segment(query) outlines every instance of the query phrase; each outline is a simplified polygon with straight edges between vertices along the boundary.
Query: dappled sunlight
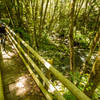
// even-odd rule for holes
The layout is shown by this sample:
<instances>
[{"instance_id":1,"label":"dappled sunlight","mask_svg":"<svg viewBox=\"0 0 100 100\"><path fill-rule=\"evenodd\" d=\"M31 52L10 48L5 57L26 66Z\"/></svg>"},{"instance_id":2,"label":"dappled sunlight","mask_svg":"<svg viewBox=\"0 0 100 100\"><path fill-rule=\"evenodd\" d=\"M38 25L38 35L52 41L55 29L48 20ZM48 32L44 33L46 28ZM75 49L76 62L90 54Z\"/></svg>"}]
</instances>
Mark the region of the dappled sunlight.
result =
<instances>
[{"instance_id":1,"label":"dappled sunlight","mask_svg":"<svg viewBox=\"0 0 100 100\"><path fill-rule=\"evenodd\" d=\"M51 83L49 86L49 90L48 91L52 93L56 90L55 89L52 85Z\"/></svg>"},{"instance_id":2,"label":"dappled sunlight","mask_svg":"<svg viewBox=\"0 0 100 100\"><path fill-rule=\"evenodd\" d=\"M62 91L63 87L61 83L59 83L59 84L54 87L59 91Z\"/></svg>"},{"instance_id":3,"label":"dappled sunlight","mask_svg":"<svg viewBox=\"0 0 100 100\"><path fill-rule=\"evenodd\" d=\"M52 86L52 84L49 85L48 93L49 92L53 94L55 93L55 91L58 91L60 94L63 95L65 92L68 92L68 89L59 81L58 80L54 81L53 86ZM54 86L54 87L53 87Z\"/></svg>"},{"instance_id":4,"label":"dappled sunlight","mask_svg":"<svg viewBox=\"0 0 100 100\"><path fill-rule=\"evenodd\" d=\"M48 70L49 68L50 70L50 66L52 66L47 62L45 60L44 64Z\"/></svg>"},{"instance_id":5,"label":"dappled sunlight","mask_svg":"<svg viewBox=\"0 0 100 100\"><path fill-rule=\"evenodd\" d=\"M24 88L24 84L22 82L18 82L16 85L16 87L20 88Z\"/></svg>"},{"instance_id":6,"label":"dappled sunlight","mask_svg":"<svg viewBox=\"0 0 100 100\"><path fill-rule=\"evenodd\" d=\"M20 89L18 89L16 93L16 96L21 96L26 95L24 94L28 91L24 88Z\"/></svg>"},{"instance_id":7,"label":"dappled sunlight","mask_svg":"<svg viewBox=\"0 0 100 100\"><path fill-rule=\"evenodd\" d=\"M28 75L24 75L24 76L19 77L15 83L9 85L9 91L16 94L16 96L23 96L27 93L29 92L27 91L31 91L31 89L30 82L28 81L30 81L28 77L26 76Z\"/></svg>"},{"instance_id":8,"label":"dappled sunlight","mask_svg":"<svg viewBox=\"0 0 100 100\"><path fill-rule=\"evenodd\" d=\"M9 59L15 55L15 53L11 51L5 51L2 49L1 48L2 54L3 59ZM14 48L15 47L11 46L12 50L14 50Z\"/></svg>"},{"instance_id":9,"label":"dappled sunlight","mask_svg":"<svg viewBox=\"0 0 100 100\"><path fill-rule=\"evenodd\" d=\"M67 90L68 92L68 89L59 81L57 80L54 82L54 86L57 90L58 91L63 95Z\"/></svg>"},{"instance_id":10,"label":"dappled sunlight","mask_svg":"<svg viewBox=\"0 0 100 100\"><path fill-rule=\"evenodd\" d=\"M9 51L9 52L2 51L2 55L3 59L8 59L12 57L13 55L14 57L14 53Z\"/></svg>"},{"instance_id":11,"label":"dappled sunlight","mask_svg":"<svg viewBox=\"0 0 100 100\"><path fill-rule=\"evenodd\" d=\"M14 49L14 46L11 46L12 49Z\"/></svg>"},{"instance_id":12,"label":"dappled sunlight","mask_svg":"<svg viewBox=\"0 0 100 100\"><path fill-rule=\"evenodd\" d=\"M81 57L83 56L80 57L83 62L85 62L85 57Z\"/></svg>"}]
</instances>

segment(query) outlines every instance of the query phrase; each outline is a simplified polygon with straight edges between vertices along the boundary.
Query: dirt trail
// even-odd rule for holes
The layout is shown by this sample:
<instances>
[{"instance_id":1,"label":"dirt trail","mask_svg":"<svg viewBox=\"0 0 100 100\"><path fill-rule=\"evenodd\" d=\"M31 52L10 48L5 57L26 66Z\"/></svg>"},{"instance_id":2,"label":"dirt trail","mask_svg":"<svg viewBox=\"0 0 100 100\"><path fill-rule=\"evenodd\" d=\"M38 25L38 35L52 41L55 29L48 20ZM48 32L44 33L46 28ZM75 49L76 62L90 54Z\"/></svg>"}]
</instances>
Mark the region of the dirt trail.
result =
<instances>
[{"instance_id":1,"label":"dirt trail","mask_svg":"<svg viewBox=\"0 0 100 100\"><path fill-rule=\"evenodd\" d=\"M23 63L20 58L11 44L8 45L10 46L6 46L6 52L2 50L3 65L2 68L2 75L4 90L4 94L5 100L45 100L43 95L38 87L35 82L30 75L28 71Z\"/></svg>"}]
</instances>

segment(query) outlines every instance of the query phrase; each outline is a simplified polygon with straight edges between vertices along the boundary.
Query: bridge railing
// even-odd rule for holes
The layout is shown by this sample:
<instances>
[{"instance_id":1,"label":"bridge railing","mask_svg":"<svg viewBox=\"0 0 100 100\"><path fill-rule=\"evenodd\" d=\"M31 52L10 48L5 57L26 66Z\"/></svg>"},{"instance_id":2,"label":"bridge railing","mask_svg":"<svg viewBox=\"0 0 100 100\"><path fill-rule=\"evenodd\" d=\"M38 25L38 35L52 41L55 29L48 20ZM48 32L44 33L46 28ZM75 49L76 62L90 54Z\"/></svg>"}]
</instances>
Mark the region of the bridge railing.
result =
<instances>
[{"instance_id":1,"label":"bridge railing","mask_svg":"<svg viewBox=\"0 0 100 100\"><path fill-rule=\"evenodd\" d=\"M64 100L64 96L63 98L61 94L60 96L60 94L52 84L45 76L39 68L30 57L23 49L20 45L20 43L34 56L50 71L52 72L52 75L53 73L55 77L66 87L67 87L78 100L89 100L91 99L87 96L79 89L71 82L66 78L57 70L49 63L42 57L31 47L17 35L7 26L6 28L9 33L9 38L12 42L20 56L28 69L30 73L32 73L33 76L35 76L35 78L33 77L34 79L40 88L44 94L46 96L47 100L52 100L53 98L48 93L35 75L31 69L29 65L26 61L26 58L29 63L30 61L30 63L40 76L49 88L50 88L54 91L54 95L56 96L58 100ZM41 86L39 86L38 82L41 84ZM45 94L44 89L46 92ZM24 57L22 55L23 53ZM37 82L36 80L38 80Z\"/></svg>"},{"instance_id":2,"label":"bridge railing","mask_svg":"<svg viewBox=\"0 0 100 100\"><path fill-rule=\"evenodd\" d=\"M40 76L49 88L54 91L53 93L56 97L58 100L65 100L63 96L59 93L49 80L46 78L42 72L34 62L31 58L23 49L19 44L21 44L19 42L21 41L17 40L16 36L15 39L13 35L12 37L12 33L11 35L8 31L9 35L8 36L10 40L13 44L16 50L21 58L28 69L30 73L36 82L37 84L40 88L44 94L46 96L47 100L53 100L53 96L52 98L51 95L45 90L43 86L34 73L29 65L29 61L32 66ZM23 53L24 57L22 55ZM27 62L26 60L27 58Z\"/></svg>"}]
</instances>

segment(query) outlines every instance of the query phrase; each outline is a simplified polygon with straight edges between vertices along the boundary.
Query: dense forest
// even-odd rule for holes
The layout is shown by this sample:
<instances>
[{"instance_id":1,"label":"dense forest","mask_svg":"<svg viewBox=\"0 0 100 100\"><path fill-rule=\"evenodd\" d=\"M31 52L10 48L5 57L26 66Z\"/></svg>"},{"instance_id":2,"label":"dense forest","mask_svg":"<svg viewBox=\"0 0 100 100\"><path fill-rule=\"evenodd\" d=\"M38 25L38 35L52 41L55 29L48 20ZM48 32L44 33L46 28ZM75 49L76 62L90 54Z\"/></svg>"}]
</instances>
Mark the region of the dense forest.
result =
<instances>
[{"instance_id":1,"label":"dense forest","mask_svg":"<svg viewBox=\"0 0 100 100\"><path fill-rule=\"evenodd\" d=\"M100 0L0 0L0 21L4 22L7 25L22 39L28 44L41 56L60 72L68 79L77 87L90 98L93 100L100 100L100 47L99 49L100 43L100 27L99 29L100 21ZM76 97L69 91L60 83L56 79L54 75L49 71L44 71L44 69L41 69L48 78L51 82L52 81L55 86L58 86L58 91L64 96L65 100L76 100ZM42 65L34 58L33 58L37 63L37 65L42 67Z\"/></svg>"}]
</instances>

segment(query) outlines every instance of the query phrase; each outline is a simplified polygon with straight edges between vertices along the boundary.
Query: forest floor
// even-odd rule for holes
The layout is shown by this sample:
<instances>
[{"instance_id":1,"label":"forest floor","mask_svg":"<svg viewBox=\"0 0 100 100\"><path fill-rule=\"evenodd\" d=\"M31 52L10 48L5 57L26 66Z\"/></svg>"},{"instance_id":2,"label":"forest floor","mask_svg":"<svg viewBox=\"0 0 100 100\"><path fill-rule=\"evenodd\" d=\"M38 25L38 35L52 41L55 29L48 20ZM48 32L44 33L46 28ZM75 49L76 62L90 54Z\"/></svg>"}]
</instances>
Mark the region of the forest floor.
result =
<instances>
[{"instance_id":1,"label":"forest floor","mask_svg":"<svg viewBox=\"0 0 100 100\"><path fill-rule=\"evenodd\" d=\"M46 60L51 59L53 60L53 64L55 68L64 74L64 75L69 72L70 68L69 48L68 43L69 42L68 39L65 39L65 40L61 42L61 38L58 37L60 36L51 36L53 37L47 36L48 37L43 39L45 40L41 40L39 50L39 54L45 58ZM83 62L84 62L87 55L89 51L86 49L86 50L79 48L76 46L75 49L75 63L76 69L80 69L81 66Z\"/></svg>"},{"instance_id":2,"label":"forest floor","mask_svg":"<svg viewBox=\"0 0 100 100\"><path fill-rule=\"evenodd\" d=\"M6 43L6 51L3 51L2 49L2 54L3 64L1 70L2 68L2 76L4 91L4 96L5 100L34 100L32 99L37 100L45 100L44 97L44 96L38 87L35 82L30 75L28 71L23 63L17 53L13 47L11 43Z\"/></svg>"}]
</instances>

